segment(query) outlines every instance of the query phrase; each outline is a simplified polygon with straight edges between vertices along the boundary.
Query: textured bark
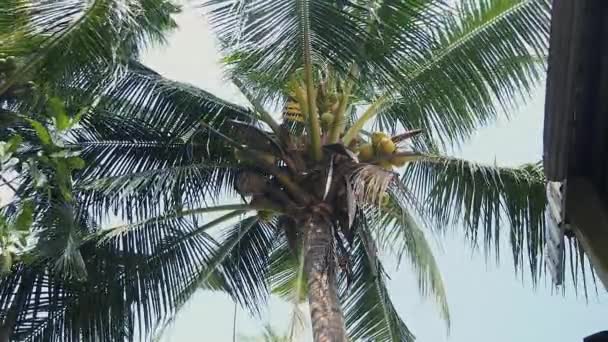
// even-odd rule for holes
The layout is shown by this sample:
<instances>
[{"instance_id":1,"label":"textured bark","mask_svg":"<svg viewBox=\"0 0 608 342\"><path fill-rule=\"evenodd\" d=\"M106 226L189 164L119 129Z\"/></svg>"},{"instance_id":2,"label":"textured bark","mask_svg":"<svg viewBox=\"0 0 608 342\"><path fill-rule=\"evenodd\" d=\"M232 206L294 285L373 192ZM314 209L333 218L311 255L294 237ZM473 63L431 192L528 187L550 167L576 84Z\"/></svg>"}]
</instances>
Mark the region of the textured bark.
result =
<instances>
[{"instance_id":1,"label":"textured bark","mask_svg":"<svg viewBox=\"0 0 608 342\"><path fill-rule=\"evenodd\" d=\"M343 315L339 302L336 275L336 267L332 242L332 234L330 224L320 216L315 216L306 223L305 258L305 269L308 279L308 293L313 334L315 342L347 342Z\"/></svg>"},{"instance_id":2,"label":"textured bark","mask_svg":"<svg viewBox=\"0 0 608 342\"><path fill-rule=\"evenodd\" d=\"M16 319L16 311L11 309L7 315L7 316L0 326L0 342L10 342L12 333Z\"/></svg>"}]
</instances>

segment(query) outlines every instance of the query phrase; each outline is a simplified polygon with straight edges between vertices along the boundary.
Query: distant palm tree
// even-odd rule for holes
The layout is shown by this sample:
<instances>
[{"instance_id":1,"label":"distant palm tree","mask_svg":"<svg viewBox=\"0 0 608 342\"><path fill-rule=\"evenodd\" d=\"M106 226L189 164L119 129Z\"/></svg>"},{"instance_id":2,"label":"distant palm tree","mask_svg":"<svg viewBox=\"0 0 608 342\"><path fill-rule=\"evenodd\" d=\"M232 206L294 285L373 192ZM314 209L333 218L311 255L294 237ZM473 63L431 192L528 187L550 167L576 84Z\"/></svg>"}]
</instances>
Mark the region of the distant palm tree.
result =
<instances>
[{"instance_id":1,"label":"distant palm tree","mask_svg":"<svg viewBox=\"0 0 608 342\"><path fill-rule=\"evenodd\" d=\"M0 51L18 58L18 71L0 83L0 94L5 94L26 78L38 84L39 92L62 98L71 117L82 117L75 128L56 136L57 143L79 153L87 167L66 176L72 179L70 209L58 221L46 193L35 189L31 169L22 170L17 199L3 213L10 219L26 197L38 203L33 228L39 237L35 258L23 258L0 282L0 304L5 335L16 341L142 340L154 334L200 288L224 291L254 314L262 310L270 291L298 304L309 301L314 341L372 340L377 341L413 341L413 335L393 307L386 285L387 273L378 256L391 255L410 261L422 293L434 296L444 319L450 324L444 285L423 231L462 223L473 244L482 239L487 250L498 247L501 219L508 225L516 267L527 257L533 280L541 275L545 198L543 173L536 163L517 168L480 165L443 155L449 147L461 143L526 97L543 75L549 27L549 0L461 0L454 5L438 0L362 1L250 0L210 0L205 5L224 53L227 72L252 105L248 108L233 104L195 87L166 79L136 60L144 47L160 41L175 24L169 16L178 9L165 0L59 0L30 2L4 1L0 4ZM11 114L26 109L29 115L43 118L44 100L23 99L2 107ZM214 239L212 227L238 220ZM7 130L6 134L28 134L28 124ZM19 151L38 150L35 135ZM215 219L205 217L210 212L224 212Z\"/></svg>"},{"instance_id":2,"label":"distant palm tree","mask_svg":"<svg viewBox=\"0 0 608 342\"><path fill-rule=\"evenodd\" d=\"M287 336L280 335L278 332L269 325L264 327L263 335L256 337L243 337L238 341L245 342L288 342L292 340Z\"/></svg>"}]
</instances>

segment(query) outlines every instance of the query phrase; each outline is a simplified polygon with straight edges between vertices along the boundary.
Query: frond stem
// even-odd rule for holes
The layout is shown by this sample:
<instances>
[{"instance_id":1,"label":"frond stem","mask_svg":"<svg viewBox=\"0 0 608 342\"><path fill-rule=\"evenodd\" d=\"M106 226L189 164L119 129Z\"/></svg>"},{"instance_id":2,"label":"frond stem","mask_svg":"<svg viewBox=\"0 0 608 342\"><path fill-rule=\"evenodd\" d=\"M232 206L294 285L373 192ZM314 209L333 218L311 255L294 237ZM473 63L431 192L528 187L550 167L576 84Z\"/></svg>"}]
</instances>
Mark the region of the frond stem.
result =
<instances>
[{"instance_id":1,"label":"frond stem","mask_svg":"<svg viewBox=\"0 0 608 342\"><path fill-rule=\"evenodd\" d=\"M260 115L260 119L267 124L276 135L277 137L281 137L281 130L279 125L275 119L264 109L260 102L258 98L254 97L244 86L242 82L237 78L233 76L232 80L234 84L238 87L241 92L248 100L253 106L256 112Z\"/></svg>"},{"instance_id":2,"label":"frond stem","mask_svg":"<svg viewBox=\"0 0 608 342\"><path fill-rule=\"evenodd\" d=\"M341 96L340 103L338 110L335 115L334 123L330 132L329 139L330 143L337 143L339 140L341 135L344 131L346 124L345 113L349 103L349 99L354 86L354 82L356 78L357 68L355 64L353 63L350 68L346 82Z\"/></svg>"},{"instance_id":3,"label":"frond stem","mask_svg":"<svg viewBox=\"0 0 608 342\"><path fill-rule=\"evenodd\" d=\"M383 105L388 101L388 96L384 95L379 98L372 104L368 108L364 113L349 129L346 133L343 139L343 143L348 146L352 140L356 137L363 128L368 121L378 114Z\"/></svg>"},{"instance_id":4,"label":"frond stem","mask_svg":"<svg viewBox=\"0 0 608 342\"><path fill-rule=\"evenodd\" d=\"M276 208L267 208L260 206L256 206L245 204L229 204L227 205L222 205L210 207L199 208L181 211L166 215L152 218L131 224L126 224L112 227L104 230L100 233L105 235L110 234L110 237L116 235L111 233L113 232L118 233L125 232L132 228L145 225L154 222L160 222L171 219L189 216L199 214L220 211L237 210L243 212L257 210L276 210Z\"/></svg>"},{"instance_id":5,"label":"frond stem","mask_svg":"<svg viewBox=\"0 0 608 342\"><path fill-rule=\"evenodd\" d=\"M303 41L303 56L306 91L308 106L308 133L310 136L310 146L312 155L315 160L319 162L322 158L323 154L321 143L321 129L316 107L314 81L312 73L312 64L310 36L310 12L308 6L308 0L300 0L301 20L301 30Z\"/></svg>"}]
</instances>

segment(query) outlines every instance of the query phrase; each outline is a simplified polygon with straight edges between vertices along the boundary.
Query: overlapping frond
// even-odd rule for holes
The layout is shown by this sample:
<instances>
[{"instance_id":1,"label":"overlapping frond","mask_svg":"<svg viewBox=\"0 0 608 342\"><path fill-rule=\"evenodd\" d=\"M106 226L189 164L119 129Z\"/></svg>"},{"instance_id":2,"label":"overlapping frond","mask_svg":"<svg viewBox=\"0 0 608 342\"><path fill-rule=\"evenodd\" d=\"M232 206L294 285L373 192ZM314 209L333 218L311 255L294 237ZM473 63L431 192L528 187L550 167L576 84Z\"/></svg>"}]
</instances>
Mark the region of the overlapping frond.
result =
<instances>
[{"instance_id":1,"label":"overlapping frond","mask_svg":"<svg viewBox=\"0 0 608 342\"><path fill-rule=\"evenodd\" d=\"M217 30L219 39L228 55L227 61L232 76L237 78L261 99L276 104L276 100L286 93L285 84L304 64L304 41L309 40L313 62L318 67L330 66L335 73L344 79L357 76L356 88L376 91L375 87L396 89L403 79L403 65L414 63L417 57L423 58L422 52L430 48L432 41L430 26L437 25L448 7L444 1L415 0L399 1L378 1L371 3L356 1L340 2L326 0L320 1L281 2L280 6L268 1L210 1L206 3Z\"/></svg>"},{"instance_id":2,"label":"overlapping frond","mask_svg":"<svg viewBox=\"0 0 608 342\"><path fill-rule=\"evenodd\" d=\"M77 193L82 205L89 207L99 218L110 212L126 217L143 217L159 214L163 211L178 208L184 205L197 206L216 200L221 193L230 192L236 169L231 149L216 139L212 140L208 137L184 136L175 135L170 131L151 127L141 120L105 115L98 113L83 123L83 127L72 134L72 147L81 152L81 156L85 161L86 167L79 173L76 185Z\"/></svg>"},{"instance_id":3,"label":"overlapping frond","mask_svg":"<svg viewBox=\"0 0 608 342\"><path fill-rule=\"evenodd\" d=\"M353 280L350 286L343 295L343 307L347 329L351 339L356 340L391 341L398 341L411 342L415 340L413 335L400 317L391 301L386 285L386 273L376 253L374 243L365 223L360 222L352 253L353 275Z\"/></svg>"},{"instance_id":4,"label":"overlapping frond","mask_svg":"<svg viewBox=\"0 0 608 342\"><path fill-rule=\"evenodd\" d=\"M542 78L548 41L549 27L549 5L547 0L485 0L479 1L465 0L459 1L456 8L445 16L441 24L433 26L435 39L431 49L422 51L423 58L407 65L404 74L405 82L394 102L379 117L378 124L389 130L399 129L399 124L406 128L423 128L437 142L446 146L464 141L478 128L494 121L502 110L512 108L528 95Z\"/></svg>"},{"instance_id":5,"label":"overlapping frond","mask_svg":"<svg viewBox=\"0 0 608 342\"><path fill-rule=\"evenodd\" d=\"M221 99L214 95L192 85L168 79L138 62L131 60L127 64L117 70L116 76L106 80L106 90L95 109L108 112L119 117L127 117L136 118L158 128L177 135L183 135L199 127L198 122L202 121L216 129L220 129L231 120L250 122L254 120L254 116L248 109ZM76 91L87 91L97 84L96 80L83 79L74 85Z\"/></svg>"},{"instance_id":6,"label":"overlapping frond","mask_svg":"<svg viewBox=\"0 0 608 342\"><path fill-rule=\"evenodd\" d=\"M393 254L397 259L399 265L403 258L406 258L415 274L420 292L424 296L431 296L436 302L441 316L445 321L448 328L450 327L450 315L445 285L444 285L440 270L424 232L422 222L410 208L417 207L410 202L404 202L395 195L390 195L388 203L380 208L372 211L368 215L370 231L378 243L380 250Z\"/></svg>"},{"instance_id":7,"label":"overlapping frond","mask_svg":"<svg viewBox=\"0 0 608 342\"><path fill-rule=\"evenodd\" d=\"M274 219L268 222L260 220L257 216L251 216L224 230L223 237L220 241L221 245L210 261L216 265L214 272L208 279L199 279L199 285L204 286L209 280L220 284L219 288L226 292L236 301L246 308L253 314L259 314L263 307L270 292L269 283L270 257L277 243L278 230Z\"/></svg>"},{"instance_id":8,"label":"overlapping frond","mask_svg":"<svg viewBox=\"0 0 608 342\"><path fill-rule=\"evenodd\" d=\"M546 205L545 184L542 168L537 164L531 164L516 168L480 165L471 162L449 157L430 156L426 159L409 165L403 176L403 182L427 203L429 214L439 222L445 224L464 224L466 237L476 244L482 239L485 252L499 252L501 227L508 228L511 246L516 268L521 267L526 258L529 263L529 269L535 280L543 269L539 263L542 258L545 231L544 214Z\"/></svg>"},{"instance_id":9,"label":"overlapping frond","mask_svg":"<svg viewBox=\"0 0 608 342\"><path fill-rule=\"evenodd\" d=\"M368 34L365 29L366 23L362 16L351 13L350 9L338 6L335 1L326 0L318 1L269 1L265 0L251 1L213 0L205 2L213 25L221 42L229 52L239 52L239 56L242 60L241 65L254 75L272 75L273 79L285 85L294 72L303 66L308 45L313 62L318 65L328 63L338 68L338 73L346 75L351 62L364 64L367 60L364 50L359 44ZM384 60L376 60L376 65L378 78L384 68L377 66Z\"/></svg>"},{"instance_id":10,"label":"overlapping frond","mask_svg":"<svg viewBox=\"0 0 608 342\"><path fill-rule=\"evenodd\" d=\"M160 224L154 224L145 229L131 231L102 244L92 240L79 246L87 271L86 279L61 278L56 275L54 264L42 260L32 265L16 267L10 275L0 280L0 304L5 314L15 310L19 312L14 322L12 341L56 341L109 340L143 340L152 333L159 322L172 315L184 288L190 285L193 278L205 264L215 247L215 242L203 232L199 232L191 220L174 220Z\"/></svg>"},{"instance_id":11,"label":"overlapping frond","mask_svg":"<svg viewBox=\"0 0 608 342\"><path fill-rule=\"evenodd\" d=\"M18 76L35 75L36 79L56 83L68 81L74 76L84 71L103 71L107 67L127 58L137 57L144 47L164 41L164 35L177 26L171 16L179 11L179 7L166 0L141 0L128 2L112 0L89 0L29 1L10 0L0 3L0 39L2 43L1 52L18 57L20 61Z\"/></svg>"},{"instance_id":12,"label":"overlapping frond","mask_svg":"<svg viewBox=\"0 0 608 342\"><path fill-rule=\"evenodd\" d=\"M128 68L122 70L117 77L107 80L98 101L88 110L79 128L71 134L71 147L82 152L87 166L79 175L79 185L83 200L89 205L97 205L97 213L101 215L112 209L116 214L141 216L160 214L149 211L155 208L161 210L160 204L166 209L181 205L185 202L200 206L204 201L216 199L231 184L234 174L234 164L233 149L218 136L215 130L231 136L232 120L251 122L254 118L247 109L231 104L195 87L166 79L160 75L136 62L131 62ZM94 80L84 79L75 86L75 95L97 86ZM214 131L210 131L207 127L213 127Z\"/></svg>"}]
</instances>

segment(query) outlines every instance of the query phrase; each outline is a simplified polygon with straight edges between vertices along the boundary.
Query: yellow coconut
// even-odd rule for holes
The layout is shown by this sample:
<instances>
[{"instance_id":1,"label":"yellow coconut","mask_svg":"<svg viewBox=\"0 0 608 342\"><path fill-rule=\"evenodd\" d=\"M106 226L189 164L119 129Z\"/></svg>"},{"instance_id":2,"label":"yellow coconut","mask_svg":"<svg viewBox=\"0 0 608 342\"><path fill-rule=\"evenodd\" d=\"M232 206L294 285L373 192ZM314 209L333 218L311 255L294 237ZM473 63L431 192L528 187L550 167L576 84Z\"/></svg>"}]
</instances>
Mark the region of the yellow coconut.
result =
<instances>
[{"instance_id":1,"label":"yellow coconut","mask_svg":"<svg viewBox=\"0 0 608 342\"><path fill-rule=\"evenodd\" d=\"M372 134L372 144L375 146L377 146L382 139L385 138L389 138L389 137L386 133L382 132L375 132L373 133Z\"/></svg>"},{"instance_id":2,"label":"yellow coconut","mask_svg":"<svg viewBox=\"0 0 608 342\"><path fill-rule=\"evenodd\" d=\"M358 156L360 161L368 161L372 159L374 155L374 149L372 145L370 144L365 144L360 146L359 150L359 154Z\"/></svg>"},{"instance_id":3,"label":"yellow coconut","mask_svg":"<svg viewBox=\"0 0 608 342\"><path fill-rule=\"evenodd\" d=\"M323 126L323 127L328 128L333 124L335 118L333 114L328 112L327 112L321 115L321 122Z\"/></svg>"},{"instance_id":4,"label":"yellow coconut","mask_svg":"<svg viewBox=\"0 0 608 342\"><path fill-rule=\"evenodd\" d=\"M384 155L389 155L393 153L396 149L396 145L395 144L390 138L386 137L384 137L378 142L377 149L378 152Z\"/></svg>"}]
</instances>

